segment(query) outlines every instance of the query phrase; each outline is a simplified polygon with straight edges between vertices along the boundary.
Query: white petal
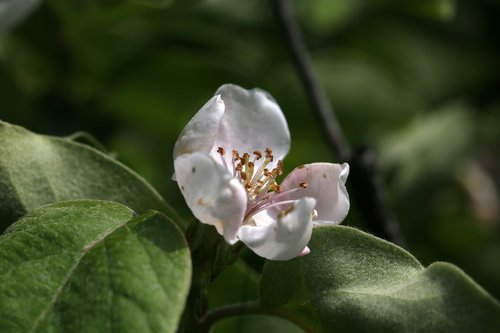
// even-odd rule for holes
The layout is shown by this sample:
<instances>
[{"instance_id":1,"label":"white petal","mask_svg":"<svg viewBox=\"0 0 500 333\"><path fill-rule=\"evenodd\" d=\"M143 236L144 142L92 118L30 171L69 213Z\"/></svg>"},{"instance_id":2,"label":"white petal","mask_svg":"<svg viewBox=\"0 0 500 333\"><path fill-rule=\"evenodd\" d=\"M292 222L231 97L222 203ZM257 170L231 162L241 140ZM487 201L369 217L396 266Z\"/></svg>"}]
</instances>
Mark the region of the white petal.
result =
<instances>
[{"instance_id":1,"label":"white petal","mask_svg":"<svg viewBox=\"0 0 500 333\"><path fill-rule=\"evenodd\" d=\"M256 225L243 225L240 229L238 236L243 243L244 243L257 254L262 257L273 260L288 260L303 254L307 253L306 248L311 236L313 223L312 222L312 211L317 201L313 198L302 198L296 202L291 210L285 211L275 216L266 215L264 222Z\"/></svg>"},{"instance_id":2,"label":"white petal","mask_svg":"<svg viewBox=\"0 0 500 333\"><path fill-rule=\"evenodd\" d=\"M241 154L246 152L250 154L256 150L264 151L268 147L272 149L275 161L283 159L288 152L290 147L290 134L286 120L279 106L268 93L258 89L247 90L235 85L227 84L222 86L217 90L216 94L220 94L226 108L222 118L215 144L214 149L220 146L229 152L235 148ZM230 162L230 154L228 154L227 161Z\"/></svg>"},{"instance_id":3,"label":"white petal","mask_svg":"<svg viewBox=\"0 0 500 333\"><path fill-rule=\"evenodd\" d=\"M196 153L180 155L174 161L175 172L178 184L189 208L197 219L206 224L214 225L219 233L223 236L228 243L233 244L237 241L236 235L244 217L247 203L247 197L246 192L241 184L229 174L228 170L217 163L206 153L194 152Z\"/></svg>"},{"instance_id":4,"label":"white petal","mask_svg":"<svg viewBox=\"0 0 500 333\"><path fill-rule=\"evenodd\" d=\"M332 223L337 224L343 221L349 210L350 206L349 197L345 185L349 172L349 165L346 163L342 164L322 163L314 163L301 166L293 170L284 180L281 184L281 188L282 192L298 187L302 183L307 183L307 188L295 191L281 200L296 199L306 196L315 198L317 202L315 208L318 214L318 219L315 223L322 224Z\"/></svg>"},{"instance_id":5,"label":"white petal","mask_svg":"<svg viewBox=\"0 0 500 333\"><path fill-rule=\"evenodd\" d=\"M219 125L225 109L224 103L218 94L209 100L195 115L184 128L175 144L173 155L174 159L178 156L183 154L195 152L210 152L214 144L219 129Z\"/></svg>"}]
</instances>

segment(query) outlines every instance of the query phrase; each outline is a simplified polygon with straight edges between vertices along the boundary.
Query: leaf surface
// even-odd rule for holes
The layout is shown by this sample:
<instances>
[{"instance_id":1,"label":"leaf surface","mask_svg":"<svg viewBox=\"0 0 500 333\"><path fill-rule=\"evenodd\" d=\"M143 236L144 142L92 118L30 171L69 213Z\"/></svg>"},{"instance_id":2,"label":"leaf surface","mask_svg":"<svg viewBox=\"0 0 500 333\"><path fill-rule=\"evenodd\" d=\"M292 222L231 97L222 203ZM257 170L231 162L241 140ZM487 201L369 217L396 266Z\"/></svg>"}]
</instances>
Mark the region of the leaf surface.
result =
<instances>
[{"instance_id":1,"label":"leaf surface","mask_svg":"<svg viewBox=\"0 0 500 333\"><path fill-rule=\"evenodd\" d=\"M425 268L410 254L397 246L356 229L340 226L315 228L310 244L311 251L309 255L286 262L269 262L265 265L261 287L262 302L266 305L282 307L293 312L321 332L497 332L500 325L500 304L456 266L447 263L437 262Z\"/></svg>"},{"instance_id":2,"label":"leaf surface","mask_svg":"<svg viewBox=\"0 0 500 333\"><path fill-rule=\"evenodd\" d=\"M80 200L55 203L39 208L11 226L0 238L0 332L175 332L189 290L191 270L189 249L179 229L163 215L152 211L136 217L132 210L117 203L103 201Z\"/></svg>"},{"instance_id":3,"label":"leaf surface","mask_svg":"<svg viewBox=\"0 0 500 333\"><path fill-rule=\"evenodd\" d=\"M133 171L109 156L89 146L66 139L35 134L23 128L5 123L0 121L0 232L28 212L40 206L54 202L66 200L85 199L94 199L114 201L124 204L139 214L153 208L179 221L174 211L148 183Z\"/></svg>"}]
</instances>

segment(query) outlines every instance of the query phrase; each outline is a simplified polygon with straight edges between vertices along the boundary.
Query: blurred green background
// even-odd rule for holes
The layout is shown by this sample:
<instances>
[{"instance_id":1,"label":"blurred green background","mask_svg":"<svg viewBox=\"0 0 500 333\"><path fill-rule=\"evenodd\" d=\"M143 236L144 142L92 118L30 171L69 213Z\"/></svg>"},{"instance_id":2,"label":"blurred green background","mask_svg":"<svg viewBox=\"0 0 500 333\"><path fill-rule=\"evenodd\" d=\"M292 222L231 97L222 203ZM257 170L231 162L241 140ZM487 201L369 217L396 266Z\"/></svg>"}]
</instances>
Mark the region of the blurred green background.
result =
<instances>
[{"instance_id":1,"label":"blurred green background","mask_svg":"<svg viewBox=\"0 0 500 333\"><path fill-rule=\"evenodd\" d=\"M399 1L381 0L297 0L294 4L317 71L349 140L354 146L367 145L375 149L388 189L389 199L399 219L411 253L425 264L438 260L455 263L495 296L500 298L500 209L499 205L500 165L500 2L491 0L464 1L428 0ZM324 140L292 66L268 0L136 0L46 0L22 22L0 37L0 119L23 126L38 133L66 136L78 131L90 132L118 158L148 179L181 214L189 216L175 183L171 181L173 144L184 125L222 83L232 82L248 88L259 87L269 91L281 106L287 117L292 135L292 149L284 164L287 171L300 164L318 161L336 161ZM354 201L352 211L344 223L370 231L369 222L361 221Z\"/></svg>"}]
</instances>

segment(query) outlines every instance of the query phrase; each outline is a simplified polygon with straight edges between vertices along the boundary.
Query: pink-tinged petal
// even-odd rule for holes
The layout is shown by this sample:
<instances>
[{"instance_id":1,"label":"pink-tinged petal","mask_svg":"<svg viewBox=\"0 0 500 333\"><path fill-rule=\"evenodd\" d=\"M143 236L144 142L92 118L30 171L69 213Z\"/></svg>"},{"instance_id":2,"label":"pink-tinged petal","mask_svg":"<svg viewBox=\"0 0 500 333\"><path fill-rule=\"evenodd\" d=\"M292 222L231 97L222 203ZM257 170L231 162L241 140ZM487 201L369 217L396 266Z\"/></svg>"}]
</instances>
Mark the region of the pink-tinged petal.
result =
<instances>
[{"instance_id":1,"label":"pink-tinged petal","mask_svg":"<svg viewBox=\"0 0 500 333\"><path fill-rule=\"evenodd\" d=\"M290 193L281 200L296 199L306 196L315 198L317 202L315 208L318 214L317 220L314 221L319 224L337 224L342 222L348 213L350 206L349 197L345 185L349 172L349 165L346 163L342 164L322 163L314 163L301 166L296 168L287 176L281 184L281 191L284 192L291 189L299 187L301 183L306 183L308 187Z\"/></svg>"},{"instance_id":2,"label":"pink-tinged petal","mask_svg":"<svg viewBox=\"0 0 500 333\"><path fill-rule=\"evenodd\" d=\"M217 163L206 153L197 152L190 154L179 155L174 161L175 172L178 184L189 208L197 219L206 224L214 225L219 233L224 236L225 240L230 244L234 244L237 240L236 236L244 217L247 203L247 197L246 192L240 183L229 174L228 170Z\"/></svg>"},{"instance_id":3,"label":"pink-tinged petal","mask_svg":"<svg viewBox=\"0 0 500 333\"><path fill-rule=\"evenodd\" d=\"M209 100L193 117L184 128L175 144L173 155L174 159L178 156L184 154L196 152L210 152L213 146L218 132L221 119L224 113L225 108L224 103L219 95L216 95Z\"/></svg>"},{"instance_id":4,"label":"pink-tinged petal","mask_svg":"<svg viewBox=\"0 0 500 333\"><path fill-rule=\"evenodd\" d=\"M304 256L310 253L311 251L309 247L307 246L306 246L299 255L300 256Z\"/></svg>"},{"instance_id":5,"label":"pink-tinged petal","mask_svg":"<svg viewBox=\"0 0 500 333\"><path fill-rule=\"evenodd\" d=\"M306 248L311 236L313 223L312 222L312 212L315 206L316 200L312 198L302 198L296 202L292 208L275 216L270 215L265 211L254 216L253 221L257 225L243 225L238 234L239 239L258 255L265 258L273 260L289 260L302 254Z\"/></svg>"},{"instance_id":6,"label":"pink-tinged petal","mask_svg":"<svg viewBox=\"0 0 500 333\"><path fill-rule=\"evenodd\" d=\"M269 94L259 89L246 90L236 85L228 84L222 86L217 90L216 94L220 95L225 105L225 111L219 129L214 148L222 147L230 153L226 158L229 163L231 150L235 149L241 154L246 152L250 154L257 149L263 152L268 147L272 149L275 161L283 159L288 152L290 147L290 134L286 120L279 106Z\"/></svg>"}]
</instances>

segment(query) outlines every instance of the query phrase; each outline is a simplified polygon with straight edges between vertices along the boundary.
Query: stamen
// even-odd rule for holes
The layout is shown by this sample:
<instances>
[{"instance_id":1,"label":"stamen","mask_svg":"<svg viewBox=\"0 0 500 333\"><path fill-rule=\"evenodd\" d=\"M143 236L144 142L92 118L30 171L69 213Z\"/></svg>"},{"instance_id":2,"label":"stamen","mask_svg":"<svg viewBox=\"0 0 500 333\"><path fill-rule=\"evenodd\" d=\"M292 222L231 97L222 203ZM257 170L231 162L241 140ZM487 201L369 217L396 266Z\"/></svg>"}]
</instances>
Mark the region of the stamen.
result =
<instances>
[{"instance_id":1,"label":"stamen","mask_svg":"<svg viewBox=\"0 0 500 333\"><path fill-rule=\"evenodd\" d=\"M239 154L237 150L232 150L232 154L233 160L238 160L240 159Z\"/></svg>"},{"instance_id":2,"label":"stamen","mask_svg":"<svg viewBox=\"0 0 500 333\"><path fill-rule=\"evenodd\" d=\"M284 201L283 201L271 203L266 204L252 210L248 211L246 215L245 220L258 213L262 211L266 210L270 208L286 205L294 204L297 200L286 200Z\"/></svg>"},{"instance_id":3,"label":"stamen","mask_svg":"<svg viewBox=\"0 0 500 333\"><path fill-rule=\"evenodd\" d=\"M256 205L258 205L262 200L266 200L269 198L269 194L267 197L265 197L268 193L269 188L271 184L272 183L268 181L266 182L262 182L262 184L260 188L259 193L255 199Z\"/></svg>"},{"instance_id":4,"label":"stamen","mask_svg":"<svg viewBox=\"0 0 500 333\"><path fill-rule=\"evenodd\" d=\"M237 170L236 167L236 162L240 159L238 151L233 149L232 152L232 159L233 173L233 177L236 177Z\"/></svg>"},{"instance_id":5,"label":"stamen","mask_svg":"<svg viewBox=\"0 0 500 333\"><path fill-rule=\"evenodd\" d=\"M225 154L225 149L224 151L223 147L219 147L218 146L217 151L219 154L222 162L225 168L229 170L227 163L224 156Z\"/></svg>"},{"instance_id":6,"label":"stamen","mask_svg":"<svg viewBox=\"0 0 500 333\"><path fill-rule=\"evenodd\" d=\"M250 179L251 181L254 173L254 163L252 162L248 162L246 169L247 177L248 182L246 183L250 183ZM253 183L252 186L253 188Z\"/></svg>"},{"instance_id":7,"label":"stamen","mask_svg":"<svg viewBox=\"0 0 500 333\"><path fill-rule=\"evenodd\" d=\"M250 206L250 209L254 209L270 202L272 202L286 196L301 190L305 188L301 186L290 189L287 190L283 192L278 191L275 190L273 193L268 193L267 191L269 187L270 183L265 184L267 185L264 192L263 190L255 199L255 203L256 202L253 206Z\"/></svg>"},{"instance_id":8,"label":"stamen","mask_svg":"<svg viewBox=\"0 0 500 333\"><path fill-rule=\"evenodd\" d=\"M283 164L282 160L278 160L277 165L278 174L279 176L282 175L283 171L282 172L283 168Z\"/></svg>"},{"instance_id":9,"label":"stamen","mask_svg":"<svg viewBox=\"0 0 500 333\"><path fill-rule=\"evenodd\" d=\"M285 197L292 193L307 188L308 184L305 182L300 183L296 188L289 189L283 192L280 185L279 186L275 179L283 173L283 161L279 159L272 169L268 166L273 162L274 157L271 148L266 148L264 153L259 150L252 151L253 156L246 152L241 155L237 150L231 150L233 173L233 177L239 180L247 194L248 201L245 216L245 223L251 223L251 221L247 221L250 217L262 211L275 207L287 205L293 205L297 200ZM222 147L218 147L217 151L220 155L225 166L226 164L225 151Z\"/></svg>"},{"instance_id":10,"label":"stamen","mask_svg":"<svg viewBox=\"0 0 500 333\"><path fill-rule=\"evenodd\" d=\"M254 186L256 182L264 176L268 176L266 175L267 169L265 168L271 161L271 159L270 158L266 156L266 157L256 172L251 182Z\"/></svg>"}]
</instances>

